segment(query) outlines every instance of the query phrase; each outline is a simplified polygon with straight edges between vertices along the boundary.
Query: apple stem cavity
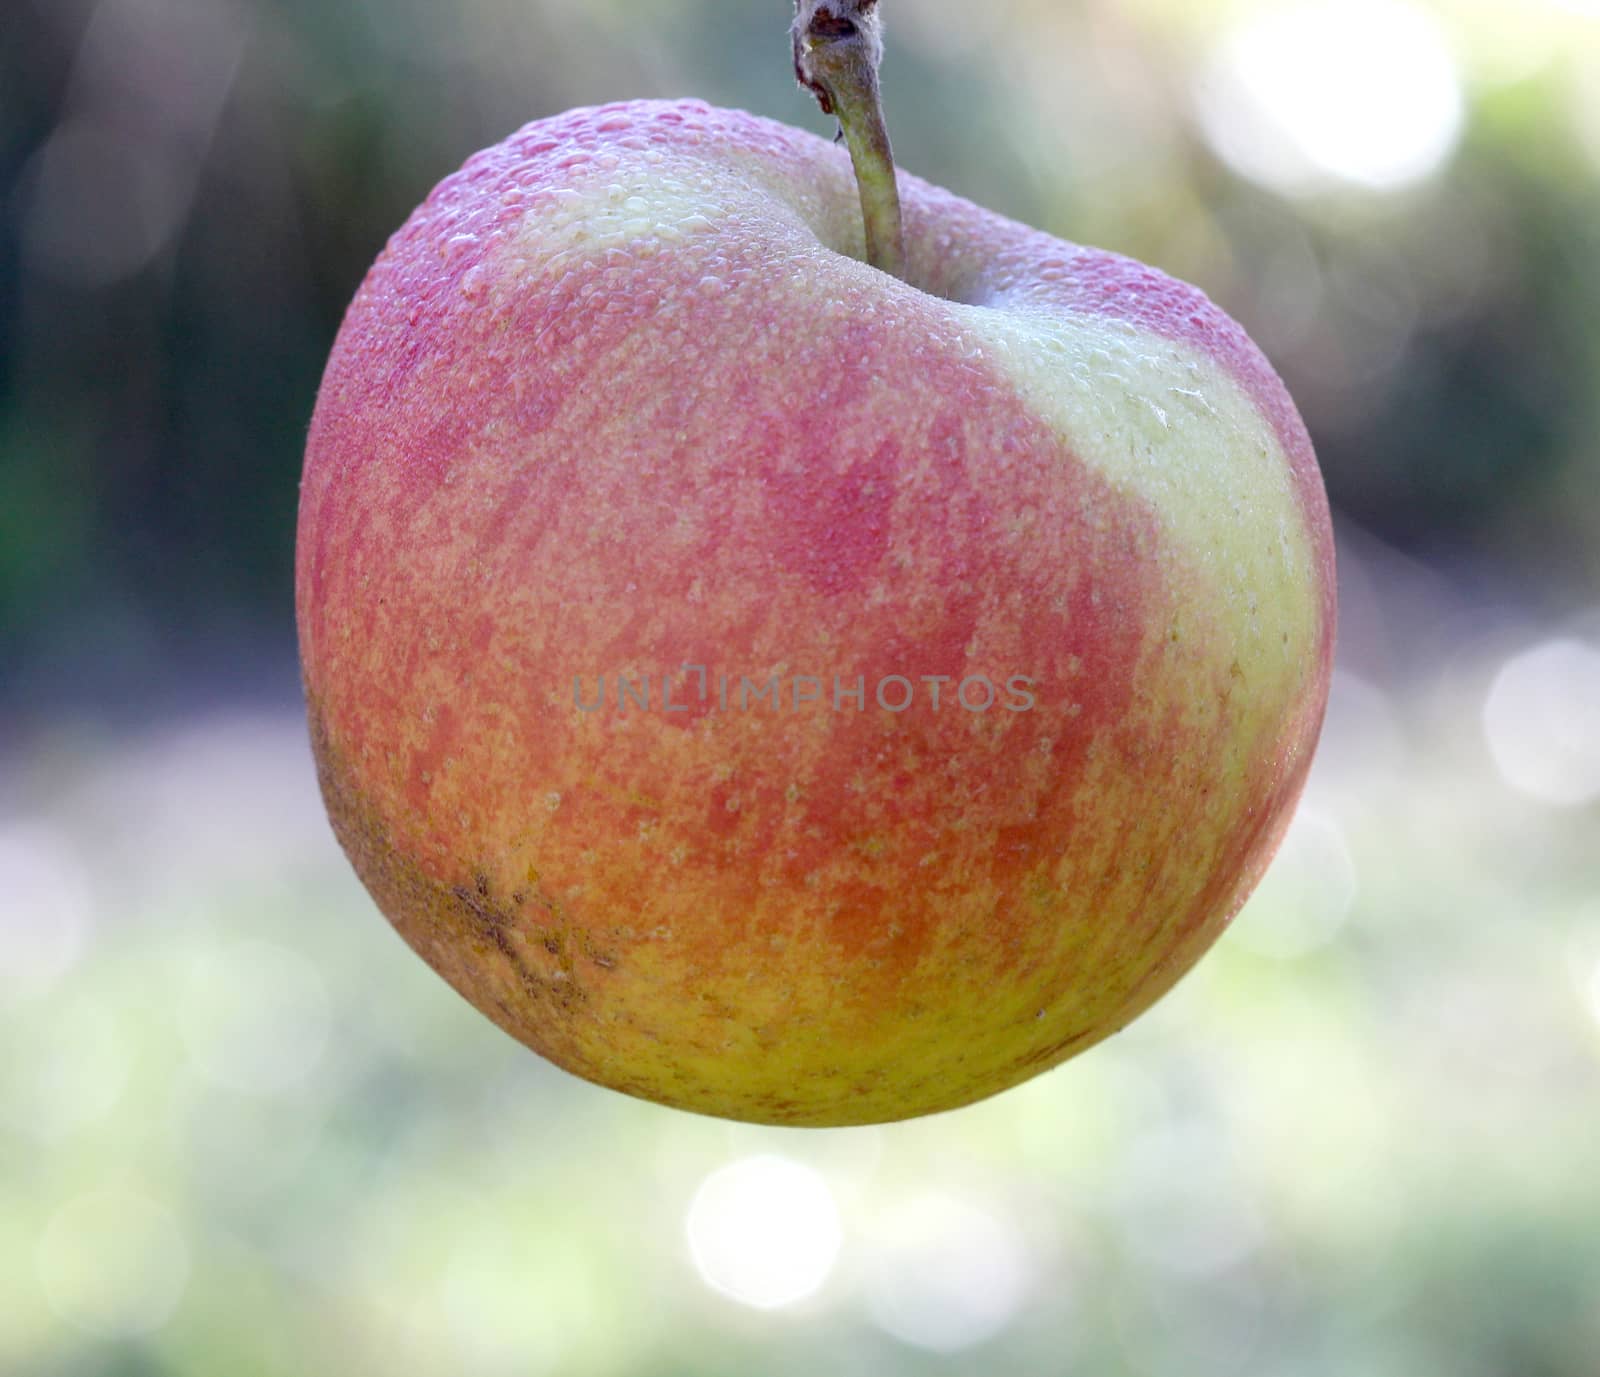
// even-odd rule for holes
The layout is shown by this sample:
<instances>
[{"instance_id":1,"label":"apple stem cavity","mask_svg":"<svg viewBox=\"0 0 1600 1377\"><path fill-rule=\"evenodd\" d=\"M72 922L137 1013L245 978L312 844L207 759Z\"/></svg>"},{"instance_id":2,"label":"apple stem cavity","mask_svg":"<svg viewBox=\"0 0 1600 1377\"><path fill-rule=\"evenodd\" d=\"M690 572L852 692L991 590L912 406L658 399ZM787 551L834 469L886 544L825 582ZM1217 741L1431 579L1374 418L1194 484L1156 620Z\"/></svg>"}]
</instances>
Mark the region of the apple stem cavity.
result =
<instances>
[{"instance_id":1,"label":"apple stem cavity","mask_svg":"<svg viewBox=\"0 0 1600 1377\"><path fill-rule=\"evenodd\" d=\"M796 75L802 86L812 92L824 113L836 116L851 156L862 204L868 264L904 281L906 268L901 209L892 149L884 116L878 75L884 49L878 0L796 0L792 32Z\"/></svg>"}]
</instances>

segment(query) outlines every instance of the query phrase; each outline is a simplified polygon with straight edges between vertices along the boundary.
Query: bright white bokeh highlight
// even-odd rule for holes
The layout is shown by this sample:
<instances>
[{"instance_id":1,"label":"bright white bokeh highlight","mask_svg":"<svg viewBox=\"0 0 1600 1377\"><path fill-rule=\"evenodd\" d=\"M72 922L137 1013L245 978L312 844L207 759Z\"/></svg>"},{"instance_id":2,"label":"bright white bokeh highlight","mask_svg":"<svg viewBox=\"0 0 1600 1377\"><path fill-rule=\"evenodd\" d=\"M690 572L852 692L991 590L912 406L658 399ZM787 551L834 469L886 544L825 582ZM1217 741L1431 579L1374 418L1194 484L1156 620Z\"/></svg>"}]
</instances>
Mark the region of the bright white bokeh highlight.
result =
<instances>
[{"instance_id":1,"label":"bright white bokeh highlight","mask_svg":"<svg viewBox=\"0 0 1600 1377\"><path fill-rule=\"evenodd\" d=\"M1303 805L1297 812L1266 875L1228 931L1231 942L1258 954L1280 959L1292 959L1310 953L1330 941L1347 920L1358 893L1357 869L1343 831L1333 819Z\"/></svg>"},{"instance_id":2,"label":"bright white bokeh highlight","mask_svg":"<svg viewBox=\"0 0 1600 1377\"><path fill-rule=\"evenodd\" d=\"M74 847L58 832L37 824L20 824L0 829L0 995L8 1004L12 999L35 998L48 993L84 954L91 936L92 908L89 877Z\"/></svg>"},{"instance_id":3,"label":"bright white bokeh highlight","mask_svg":"<svg viewBox=\"0 0 1600 1377\"><path fill-rule=\"evenodd\" d=\"M250 939L198 956L191 963L177 1013L180 1032L195 1067L214 1084L246 1093L269 1094L290 1090L304 1081L322 1057L329 1031L330 1010L324 982L310 960L285 947Z\"/></svg>"},{"instance_id":4,"label":"bright white bokeh highlight","mask_svg":"<svg viewBox=\"0 0 1600 1377\"><path fill-rule=\"evenodd\" d=\"M167 1323L186 1290L190 1272L189 1249L171 1211L140 1194L115 1188L84 1195L63 1206L48 1222L39 1241L36 1259L38 1278L48 1304L61 1321L108 1339L122 1339L156 1332Z\"/></svg>"},{"instance_id":5,"label":"bright white bokeh highlight","mask_svg":"<svg viewBox=\"0 0 1600 1377\"><path fill-rule=\"evenodd\" d=\"M1342 184L1380 191L1397 189L1422 180L1446 163L1460 139L1465 107L1460 70L1443 33L1426 13L1399 0L1313 0L1263 9L1227 34L1204 68L1195 96L1202 132L1219 156L1246 178L1288 194L1311 192Z\"/></svg>"},{"instance_id":6,"label":"bright white bokeh highlight","mask_svg":"<svg viewBox=\"0 0 1600 1377\"><path fill-rule=\"evenodd\" d=\"M1590 981L1589 994L1590 1010L1596 1022L1600 1024L1600 963L1597 962Z\"/></svg>"},{"instance_id":7,"label":"bright white bokeh highlight","mask_svg":"<svg viewBox=\"0 0 1600 1377\"><path fill-rule=\"evenodd\" d=\"M1001 1333L1015 1318L1027 1300L1033 1281L1033 1269L1025 1243L1015 1228L977 1205L948 1196L932 1194L913 1199L877 1220L874 1247L865 1278L866 1301L873 1320L881 1329L910 1346L949 1354L971 1348Z\"/></svg>"},{"instance_id":8,"label":"bright white bokeh highlight","mask_svg":"<svg viewBox=\"0 0 1600 1377\"><path fill-rule=\"evenodd\" d=\"M690 1203L685 1226L692 1259L702 1279L714 1289L748 1306L767 1311L793 1304L813 1295L826 1282L838 1259L843 1237L837 1207L826 1181L812 1168L778 1155L764 1154L741 1159L712 1173L701 1184Z\"/></svg>"},{"instance_id":9,"label":"bright white bokeh highlight","mask_svg":"<svg viewBox=\"0 0 1600 1377\"><path fill-rule=\"evenodd\" d=\"M1547 641L1506 661L1494 679L1483 708L1483 726L1490 754L1505 781L1523 794L1553 806L1579 806L1600 799L1600 649L1578 639L1562 638Z\"/></svg>"}]
</instances>

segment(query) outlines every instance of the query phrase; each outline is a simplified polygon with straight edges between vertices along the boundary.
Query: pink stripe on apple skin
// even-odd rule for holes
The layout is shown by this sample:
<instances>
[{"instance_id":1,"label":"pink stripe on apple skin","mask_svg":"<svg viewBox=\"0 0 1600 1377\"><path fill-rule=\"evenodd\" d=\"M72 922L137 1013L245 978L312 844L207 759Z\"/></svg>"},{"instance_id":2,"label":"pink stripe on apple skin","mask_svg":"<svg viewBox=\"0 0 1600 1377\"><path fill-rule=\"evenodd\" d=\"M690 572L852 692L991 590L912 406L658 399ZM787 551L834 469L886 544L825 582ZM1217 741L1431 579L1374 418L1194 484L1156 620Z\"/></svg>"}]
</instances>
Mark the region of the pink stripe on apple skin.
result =
<instances>
[{"instance_id":1,"label":"pink stripe on apple skin","mask_svg":"<svg viewBox=\"0 0 1600 1377\"><path fill-rule=\"evenodd\" d=\"M356 298L330 362L308 446L297 575L302 651L330 807L351 855L408 941L509 1031L581 1074L659 1099L739 1029L766 1054L698 1107L781 1122L864 1122L982 1097L1112 1031L1197 956L1241 895L1302 779L1322 709L1319 665L1282 702L1236 699L1202 564L1166 537L1159 512L1097 474L984 363L957 354L938 298L881 284L779 218L759 236L746 167L705 174L712 224L653 254L595 251L551 267L539 234L566 192L616 175L606 156L664 151L680 171L727 138L743 156L802 165L818 141L765 122L684 104L576 113L474 158L397 235ZM791 672L855 676L1030 673L1042 686L1037 711L1021 715L826 713L814 718L576 714L572 676L665 671L687 662L740 674L787 662ZM1028 1006L1025 1027L994 1026L998 995ZM775 964L793 975L762 991L748 977ZM470 923L459 944L440 943L453 912ZM941 270L964 267L955 238Z\"/></svg>"}]
</instances>

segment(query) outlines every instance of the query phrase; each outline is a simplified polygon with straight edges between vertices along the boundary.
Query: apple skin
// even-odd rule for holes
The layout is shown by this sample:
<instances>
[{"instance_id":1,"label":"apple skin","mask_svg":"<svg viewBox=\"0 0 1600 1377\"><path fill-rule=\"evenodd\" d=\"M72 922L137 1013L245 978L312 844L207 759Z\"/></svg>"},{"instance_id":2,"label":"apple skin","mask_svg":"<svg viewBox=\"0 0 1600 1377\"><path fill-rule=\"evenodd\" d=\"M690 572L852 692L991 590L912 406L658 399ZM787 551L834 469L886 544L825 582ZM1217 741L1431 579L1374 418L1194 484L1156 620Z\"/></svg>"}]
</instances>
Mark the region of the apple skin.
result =
<instances>
[{"instance_id":1,"label":"apple skin","mask_svg":"<svg viewBox=\"0 0 1600 1377\"><path fill-rule=\"evenodd\" d=\"M392 239L354 298L327 367L308 440L298 528L296 617L320 785L338 838L383 912L419 955L498 1026L567 1070L616 1090L694 1111L772 1124L846 1126L961 1107L1024 1081L1117 1031L1166 992L1222 932L1269 862L1301 791L1324 713L1335 635L1334 553L1327 502L1308 436L1281 382L1244 332L1197 290L1124 258L1059 242L902 173L909 283L866 267L852 170L843 149L778 123L689 101L586 108L528 126L445 180ZM951 695L976 674L1002 687L993 711L966 711ZM739 684L776 675L784 704L736 711ZM653 678L652 710L616 710L617 675ZM879 707L874 686L896 674L913 681L916 702L901 713ZM661 676L706 666L708 702L682 674L664 712ZM795 675L821 678L823 702L788 705ZM1003 686L1012 674L1035 681L1029 712ZM948 676L939 711L923 676ZM725 674L736 698L722 711L714 684Z\"/></svg>"}]
</instances>

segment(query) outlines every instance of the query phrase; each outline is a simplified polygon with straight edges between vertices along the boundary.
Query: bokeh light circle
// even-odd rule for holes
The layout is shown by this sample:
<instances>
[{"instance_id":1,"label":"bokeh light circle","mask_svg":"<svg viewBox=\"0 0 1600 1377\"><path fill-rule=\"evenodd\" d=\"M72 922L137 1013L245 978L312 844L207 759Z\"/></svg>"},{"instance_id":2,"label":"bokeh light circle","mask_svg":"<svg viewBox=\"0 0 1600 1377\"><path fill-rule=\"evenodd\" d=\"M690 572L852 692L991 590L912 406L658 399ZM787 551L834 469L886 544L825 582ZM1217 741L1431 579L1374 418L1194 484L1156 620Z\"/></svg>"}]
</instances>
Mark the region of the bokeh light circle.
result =
<instances>
[{"instance_id":1,"label":"bokeh light circle","mask_svg":"<svg viewBox=\"0 0 1600 1377\"><path fill-rule=\"evenodd\" d=\"M88 875L76 851L66 837L42 825L27 823L0 829L0 994L8 999L35 997L49 992L82 957L90 941L92 924L91 896Z\"/></svg>"},{"instance_id":2,"label":"bokeh light circle","mask_svg":"<svg viewBox=\"0 0 1600 1377\"><path fill-rule=\"evenodd\" d=\"M1482 721L1488 748L1500 775L1516 790L1542 802L1559 806L1578 806L1600 799L1600 648L1576 639L1558 637L1509 658L1497 673L1484 703Z\"/></svg>"},{"instance_id":3,"label":"bokeh light circle","mask_svg":"<svg viewBox=\"0 0 1600 1377\"><path fill-rule=\"evenodd\" d=\"M1226 34L1205 66L1196 89L1196 106L1203 134L1219 156L1244 177L1292 195L1342 184L1387 191L1419 182L1442 166L1458 144L1466 111L1461 76L1448 43L1430 15L1399 0L1310 0L1263 9Z\"/></svg>"},{"instance_id":4,"label":"bokeh light circle","mask_svg":"<svg viewBox=\"0 0 1600 1377\"><path fill-rule=\"evenodd\" d=\"M778 1309L814 1295L829 1276L841 1251L842 1233L837 1207L827 1183L813 1168L774 1154L762 1154L740 1160L711 1173L698 1188L688 1210L686 1228L691 1255L701 1278L712 1288L755 1309Z\"/></svg>"},{"instance_id":5,"label":"bokeh light circle","mask_svg":"<svg viewBox=\"0 0 1600 1377\"><path fill-rule=\"evenodd\" d=\"M66 1323L106 1338L126 1338L154 1332L165 1326L184 1294L190 1274L189 1249L171 1211L140 1194L120 1189L108 1189L80 1196L59 1209L42 1232L37 1251L37 1270L41 1286L52 1310Z\"/></svg>"},{"instance_id":6,"label":"bokeh light circle","mask_svg":"<svg viewBox=\"0 0 1600 1377\"><path fill-rule=\"evenodd\" d=\"M179 1029L197 1070L214 1084L247 1093L268 1094L286 1091L305 1080L325 1051L331 1015L325 985L315 966L305 957L287 947L251 939L195 957L178 1008Z\"/></svg>"},{"instance_id":7,"label":"bokeh light circle","mask_svg":"<svg viewBox=\"0 0 1600 1377\"><path fill-rule=\"evenodd\" d=\"M917 1198L880 1218L877 1243L866 1278L866 1302L877 1326L910 1346L950 1354L970 1348L998 1335L1013 1321L1027 1299L1033 1279L1031 1261L1017 1229L971 1202L931 1193Z\"/></svg>"},{"instance_id":8,"label":"bokeh light circle","mask_svg":"<svg viewBox=\"0 0 1600 1377\"><path fill-rule=\"evenodd\" d=\"M119 1103L132 1080L138 1030L134 1022L102 1000L82 995L53 1007L50 1017L36 1027L36 1037L23 1056L0 1066L0 1119L42 1143L58 1143L105 1119Z\"/></svg>"}]
</instances>

